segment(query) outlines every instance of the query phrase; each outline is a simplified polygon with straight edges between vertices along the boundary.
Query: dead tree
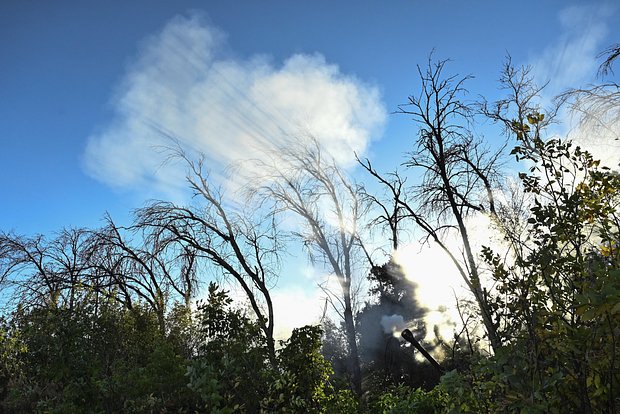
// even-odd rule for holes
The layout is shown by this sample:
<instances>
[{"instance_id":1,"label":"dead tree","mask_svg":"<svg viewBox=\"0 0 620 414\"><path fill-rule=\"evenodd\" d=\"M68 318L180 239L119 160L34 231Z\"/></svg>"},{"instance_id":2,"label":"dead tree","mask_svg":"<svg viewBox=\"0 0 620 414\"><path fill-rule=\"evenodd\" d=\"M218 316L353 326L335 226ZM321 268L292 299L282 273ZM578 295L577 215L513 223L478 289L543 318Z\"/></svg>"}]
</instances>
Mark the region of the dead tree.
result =
<instances>
[{"instance_id":1,"label":"dead tree","mask_svg":"<svg viewBox=\"0 0 620 414\"><path fill-rule=\"evenodd\" d=\"M278 230L273 221L260 219L257 215L252 216L241 212L241 208L225 201L219 189L215 189L204 169L204 158L194 161L190 160L186 154L180 151L177 155L189 166L188 182L196 202L193 206L181 206L168 202L154 202L138 211L135 226L145 233L152 244L165 248L175 245L196 256L192 259L206 264L219 275L232 278L244 293L265 336L270 357L275 362L274 313L270 290L275 280L278 261L279 241Z\"/></svg>"},{"instance_id":2,"label":"dead tree","mask_svg":"<svg viewBox=\"0 0 620 414\"><path fill-rule=\"evenodd\" d=\"M340 287L340 293L333 292L324 287L325 292L334 309L344 321L349 354L348 359L353 388L357 393L361 393L361 373L354 317L356 272L360 262L357 258L363 257L358 232L359 224L366 210L358 187L351 183L332 158L323 152L319 143L311 138L309 144L290 145L279 149L271 165L261 164L261 168L264 173L255 193L266 203L273 203L273 215L290 214L300 220L301 230L293 232L303 243L313 261L320 261L338 280Z\"/></svg>"},{"instance_id":3,"label":"dead tree","mask_svg":"<svg viewBox=\"0 0 620 414\"><path fill-rule=\"evenodd\" d=\"M0 281L3 289L8 290L11 297L23 304L35 306L66 307L73 310L88 292L86 288L90 263L87 245L92 233L84 229L65 229L58 233L55 238L49 239L41 235L26 237L8 233L0 234Z\"/></svg>"},{"instance_id":4,"label":"dead tree","mask_svg":"<svg viewBox=\"0 0 620 414\"><path fill-rule=\"evenodd\" d=\"M599 68L599 75L604 76L610 73L614 73L612 67L614 62L620 55L620 45L618 43L610 46L599 54L598 57L603 57L604 59Z\"/></svg>"},{"instance_id":5,"label":"dead tree","mask_svg":"<svg viewBox=\"0 0 620 414\"><path fill-rule=\"evenodd\" d=\"M180 299L186 306L190 305L191 300L195 294L197 282L195 275L196 255L193 249L171 243L164 245L141 231L141 227L119 227L107 216L107 226L95 232L92 241L92 263L96 271L91 279L98 282L99 286L106 286L109 292L112 287L116 292L117 300L131 309L136 299L146 302L157 316L161 332L165 334L165 312L169 309L171 301Z\"/></svg>"},{"instance_id":6,"label":"dead tree","mask_svg":"<svg viewBox=\"0 0 620 414\"><path fill-rule=\"evenodd\" d=\"M371 230L377 228L383 229L387 228L391 245L392 251L398 250L401 237L401 232L404 226L402 222L406 221L408 215L407 209L402 206L406 203L406 184L407 178L402 176L397 172L389 173L384 176L377 175L369 160L362 160L356 155L356 161L368 171L385 187L386 193L381 197L368 192L365 188L362 188L362 195L371 207L373 207L380 213L367 224Z\"/></svg>"},{"instance_id":7,"label":"dead tree","mask_svg":"<svg viewBox=\"0 0 620 414\"><path fill-rule=\"evenodd\" d=\"M581 131L586 131L589 137L605 137L607 142L613 141L620 142L620 85L612 82L598 84L586 88L574 89L569 90L558 97L559 104L567 104L569 109L577 119L577 125Z\"/></svg>"},{"instance_id":8,"label":"dead tree","mask_svg":"<svg viewBox=\"0 0 620 414\"><path fill-rule=\"evenodd\" d=\"M418 68L421 81L420 94L410 96L407 104L400 106L398 112L412 117L418 128L414 149L407 156L406 167L418 173L421 178L417 184L407 188L407 194L403 196L401 188L404 178L397 174L385 175L378 172L368 160L360 161L361 165L384 186L392 192L394 202L402 209L404 217L414 222L424 235L424 241L434 242L448 255L476 300L492 348L496 350L501 346L501 341L489 302L481 282L479 266L476 260L477 254L472 248L471 238L465 220L474 213L496 214L495 190L499 184L498 173L503 146L493 151L474 135L471 128L475 107L463 101L466 91L464 85L468 78L444 77L443 71L446 61L433 62L429 59L428 66L423 70ZM452 250L445 241L445 234L458 233L461 244L461 252Z\"/></svg>"}]
</instances>

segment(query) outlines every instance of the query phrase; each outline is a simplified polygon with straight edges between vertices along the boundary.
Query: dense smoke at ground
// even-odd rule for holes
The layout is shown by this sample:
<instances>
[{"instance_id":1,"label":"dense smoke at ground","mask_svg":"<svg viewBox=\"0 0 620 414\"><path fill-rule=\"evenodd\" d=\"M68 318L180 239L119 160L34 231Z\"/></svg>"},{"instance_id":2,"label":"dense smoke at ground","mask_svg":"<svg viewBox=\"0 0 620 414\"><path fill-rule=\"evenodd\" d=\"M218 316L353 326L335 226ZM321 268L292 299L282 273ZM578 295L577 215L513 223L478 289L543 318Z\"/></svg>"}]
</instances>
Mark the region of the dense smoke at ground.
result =
<instances>
[{"instance_id":1,"label":"dense smoke at ground","mask_svg":"<svg viewBox=\"0 0 620 414\"><path fill-rule=\"evenodd\" d=\"M382 266L375 266L371 271L370 279L371 289L377 299L373 303L368 303L357 316L357 327L359 334L360 359L364 368L387 378L398 379L410 383L415 383L420 380L420 363L416 358L416 353L401 337L401 332L406 328L411 330L417 339L428 345L424 340L427 335L427 328L423 320L427 310L418 302L416 294L416 285L406 277L402 267L391 260Z\"/></svg>"}]
</instances>

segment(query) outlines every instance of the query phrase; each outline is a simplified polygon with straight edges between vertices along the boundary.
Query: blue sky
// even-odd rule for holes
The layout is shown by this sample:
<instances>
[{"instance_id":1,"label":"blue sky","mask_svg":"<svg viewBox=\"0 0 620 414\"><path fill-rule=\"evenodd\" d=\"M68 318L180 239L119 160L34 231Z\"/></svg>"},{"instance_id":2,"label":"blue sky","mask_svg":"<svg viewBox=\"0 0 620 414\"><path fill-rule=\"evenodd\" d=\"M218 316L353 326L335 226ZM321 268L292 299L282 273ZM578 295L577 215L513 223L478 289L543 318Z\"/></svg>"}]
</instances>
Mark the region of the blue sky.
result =
<instances>
[{"instance_id":1,"label":"blue sky","mask_svg":"<svg viewBox=\"0 0 620 414\"><path fill-rule=\"evenodd\" d=\"M115 97L129 68L140 56L149 37L156 36L175 15L202 14L204 23L222 31L227 40L221 55L242 60L265 54L276 67L294 54L321 54L328 64L337 65L341 73L378 88L386 111L391 112L414 90L416 83L415 65L424 62L430 50L435 48L437 56L455 60L450 67L455 73L474 74L477 78L469 84L472 93L496 94L495 80L505 54L509 52L517 63L528 63L541 59L549 48L561 47L573 30L587 35L589 28L561 27L560 14L571 7L578 8L583 18L593 26L604 24L606 33L597 41L595 53L617 40L618 9L610 2L524 2L517 6L510 2L484 1L443 1L439 2L395 1L386 6L381 2L339 2L337 7L328 1L296 2L136 1L131 2L61 1L56 2L9 0L0 3L0 124L2 128L2 150L0 156L0 228L27 233L52 231L64 226L94 226L106 210L119 217L143 202L144 193L130 188L112 188L86 173L83 160L89 137L108 127L115 117ZM410 141L413 130L404 117L388 115L384 129L377 132L369 152L378 160L390 156L387 165L400 159L391 144Z\"/></svg>"},{"instance_id":2,"label":"blue sky","mask_svg":"<svg viewBox=\"0 0 620 414\"><path fill-rule=\"evenodd\" d=\"M476 76L468 85L473 97L481 94L492 100L499 97L496 80L507 52L516 64L531 64L539 81L550 81L548 95L593 81L597 66L596 54L619 40L619 8L611 1L454 1L315 1L309 2L275 1L47 1L5 0L0 3L0 230L29 234L52 232L66 226L95 228L106 211L122 223L128 221L128 212L151 198L179 197L174 181L182 181L178 170L161 168L152 147L157 143L140 121L155 121L221 161L211 164L218 170L224 162L252 154L248 141L257 134L264 139L282 118L291 129L301 121L334 145L336 153L350 147L371 157L380 168L391 169L401 162L416 130L404 116L390 115L417 87L416 64L424 64L431 49L440 58L450 58L449 72Z\"/></svg>"}]
</instances>

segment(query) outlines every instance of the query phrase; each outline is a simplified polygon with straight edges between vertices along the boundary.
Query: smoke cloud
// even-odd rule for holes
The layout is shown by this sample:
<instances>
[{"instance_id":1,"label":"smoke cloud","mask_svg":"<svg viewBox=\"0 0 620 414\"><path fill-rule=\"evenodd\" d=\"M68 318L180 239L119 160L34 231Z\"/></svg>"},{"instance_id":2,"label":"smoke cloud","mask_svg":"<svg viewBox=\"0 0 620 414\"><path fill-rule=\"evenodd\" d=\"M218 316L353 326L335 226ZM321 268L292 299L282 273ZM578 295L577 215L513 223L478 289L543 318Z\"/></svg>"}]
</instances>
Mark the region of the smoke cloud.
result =
<instances>
[{"instance_id":1,"label":"smoke cloud","mask_svg":"<svg viewBox=\"0 0 620 414\"><path fill-rule=\"evenodd\" d=\"M558 15L561 31L558 35L558 40L548 46L530 62L537 82L541 85L547 84L544 92L546 97L552 98L570 88L581 86L595 77L598 65L596 57L602 48L602 42L608 32L607 20L611 14L610 6L592 5L588 4L568 7L562 10Z\"/></svg>"},{"instance_id":2,"label":"smoke cloud","mask_svg":"<svg viewBox=\"0 0 620 414\"><path fill-rule=\"evenodd\" d=\"M406 325L403 316L396 314L390 316L386 315L381 318L381 325L385 334L392 334L395 336L399 336L401 331L405 329Z\"/></svg>"},{"instance_id":3,"label":"smoke cloud","mask_svg":"<svg viewBox=\"0 0 620 414\"><path fill-rule=\"evenodd\" d=\"M546 86L542 93L542 103L548 106L555 97L571 89L588 89L599 81L596 77L601 60L597 55L608 46L606 39L609 31L609 20L616 12L610 5L584 4L565 8L558 15L561 28L557 41L549 46L530 62L537 84ZM586 99L579 103L576 112L566 111L559 114L560 130L556 131L558 135L566 136L590 152L606 166L617 168L620 161L620 117L617 113L617 97L610 104L611 110L604 110L605 104L595 99ZM579 122L583 119L580 111L589 112L590 121L594 118L597 122ZM596 124L599 120L604 125L604 129Z\"/></svg>"},{"instance_id":4,"label":"smoke cloud","mask_svg":"<svg viewBox=\"0 0 620 414\"><path fill-rule=\"evenodd\" d=\"M88 174L112 187L146 191L150 196L173 195L184 186L184 169L171 163L161 164L167 155L162 149L173 145L170 136L184 149L204 153L207 158L206 167L217 174L227 166L238 161L259 158L292 140L302 140L313 136L344 168L355 163L353 152L364 153L371 139L381 134L386 114L378 89L340 71L338 66L329 63L319 54L294 54L279 65L266 56L254 56L247 59L227 58L225 34L207 24L197 15L173 18L160 33L149 39L119 85L112 103L116 116L90 137L82 161Z\"/></svg>"}]
</instances>

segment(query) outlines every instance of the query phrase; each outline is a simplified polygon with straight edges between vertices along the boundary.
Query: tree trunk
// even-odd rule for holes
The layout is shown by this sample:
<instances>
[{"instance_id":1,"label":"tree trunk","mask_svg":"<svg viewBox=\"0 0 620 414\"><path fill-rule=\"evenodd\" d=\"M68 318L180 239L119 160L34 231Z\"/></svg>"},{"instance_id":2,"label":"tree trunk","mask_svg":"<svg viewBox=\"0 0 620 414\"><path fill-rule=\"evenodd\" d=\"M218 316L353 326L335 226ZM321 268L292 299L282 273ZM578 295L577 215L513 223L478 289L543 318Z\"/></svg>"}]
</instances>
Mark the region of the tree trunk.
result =
<instances>
[{"instance_id":1,"label":"tree trunk","mask_svg":"<svg viewBox=\"0 0 620 414\"><path fill-rule=\"evenodd\" d=\"M361 374L360 361L356 338L356 330L351 305L350 294L346 294L344 299L345 305L344 313L345 321L345 327L347 342L349 349L349 366L352 386L354 391L358 396L361 395Z\"/></svg>"}]
</instances>

